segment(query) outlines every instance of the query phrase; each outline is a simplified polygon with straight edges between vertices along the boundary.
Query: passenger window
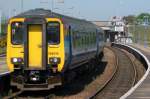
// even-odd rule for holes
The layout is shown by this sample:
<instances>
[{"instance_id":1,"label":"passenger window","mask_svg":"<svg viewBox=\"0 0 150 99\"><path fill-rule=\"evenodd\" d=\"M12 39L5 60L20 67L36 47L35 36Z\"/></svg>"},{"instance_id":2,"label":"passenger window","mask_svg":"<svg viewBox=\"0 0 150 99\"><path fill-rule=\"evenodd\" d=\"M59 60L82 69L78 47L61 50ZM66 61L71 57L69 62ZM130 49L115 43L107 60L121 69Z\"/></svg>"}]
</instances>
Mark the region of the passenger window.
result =
<instances>
[{"instance_id":1,"label":"passenger window","mask_svg":"<svg viewBox=\"0 0 150 99\"><path fill-rule=\"evenodd\" d=\"M47 25L47 37L46 35L48 44L53 45L59 44L60 42L60 23L58 22L49 22Z\"/></svg>"},{"instance_id":2,"label":"passenger window","mask_svg":"<svg viewBox=\"0 0 150 99\"><path fill-rule=\"evenodd\" d=\"M12 39L11 42L12 40L12 44L16 45L23 44L23 23L21 22L14 22L13 24L12 22L11 28L11 32L12 36L11 34L12 38L11 36Z\"/></svg>"}]
</instances>

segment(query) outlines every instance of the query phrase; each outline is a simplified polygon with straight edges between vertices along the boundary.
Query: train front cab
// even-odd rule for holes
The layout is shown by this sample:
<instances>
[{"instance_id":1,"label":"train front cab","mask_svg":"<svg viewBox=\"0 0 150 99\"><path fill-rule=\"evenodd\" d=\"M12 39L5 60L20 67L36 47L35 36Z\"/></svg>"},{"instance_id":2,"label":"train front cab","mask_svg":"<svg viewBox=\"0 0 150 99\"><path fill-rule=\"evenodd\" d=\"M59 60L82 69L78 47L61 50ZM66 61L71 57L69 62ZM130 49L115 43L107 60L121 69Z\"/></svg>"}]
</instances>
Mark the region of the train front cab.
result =
<instances>
[{"instance_id":1,"label":"train front cab","mask_svg":"<svg viewBox=\"0 0 150 99\"><path fill-rule=\"evenodd\" d=\"M52 88L57 85L62 85L61 72L63 70L65 54L64 56L64 43L63 24L60 19L54 18L49 18L45 19L39 18L27 18L29 19L21 18L12 18L14 19L10 19L10 21L8 25L7 50L7 64L9 68L9 69L12 73L11 80L11 84L12 86L16 86L20 89L25 90L44 90Z\"/></svg>"}]
</instances>

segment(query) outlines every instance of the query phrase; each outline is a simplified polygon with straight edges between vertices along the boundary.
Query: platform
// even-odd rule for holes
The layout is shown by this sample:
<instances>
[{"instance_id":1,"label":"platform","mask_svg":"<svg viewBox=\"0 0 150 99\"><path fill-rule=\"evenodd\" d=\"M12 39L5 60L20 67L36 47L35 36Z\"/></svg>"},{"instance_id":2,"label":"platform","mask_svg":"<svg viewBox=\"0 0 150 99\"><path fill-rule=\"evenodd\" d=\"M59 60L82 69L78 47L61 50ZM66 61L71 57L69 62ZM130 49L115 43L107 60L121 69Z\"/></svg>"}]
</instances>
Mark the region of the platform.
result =
<instances>
[{"instance_id":1,"label":"platform","mask_svg":"<svg viewBox=\"0 0 150 99\"><path fill-rule=\"evenodd\" d=\"M4 57L0 57L0 75L2 75L6 73L8 73L8 68L6 64L6 58Z\"/></svg>"},{"instance_id":2,"label":"platform","mask_svg":"<svg viewBox=\"0 0 150 99\"><path fill-rule=\"evenodd\" d=\"M146 76L144 82L130 95L126 98L129 99L150 99L150 71L147 77ZM133 44L129 46L133 47L138 50L142 52L148 59L150 62L150 47L145 47L141 45L135 44Z\"/></svg>"}]
</instances>

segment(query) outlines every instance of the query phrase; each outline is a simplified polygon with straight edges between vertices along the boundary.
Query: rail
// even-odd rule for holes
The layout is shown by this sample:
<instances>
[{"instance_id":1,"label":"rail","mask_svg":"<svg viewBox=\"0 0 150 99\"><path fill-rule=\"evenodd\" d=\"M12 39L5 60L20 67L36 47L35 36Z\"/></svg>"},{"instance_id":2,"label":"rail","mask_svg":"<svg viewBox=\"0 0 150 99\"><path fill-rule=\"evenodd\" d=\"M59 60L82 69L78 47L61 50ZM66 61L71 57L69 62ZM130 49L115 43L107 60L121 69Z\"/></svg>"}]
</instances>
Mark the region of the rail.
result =
<instances>
[{"instance_id":1,"label":"rail","mask_svg":"<svg viewBox=\"0 0 150 99\"><path fill-rule=\"evenodd\" d=\"M146 56L141 52L138 50L130 46L124 44L112 43L112 46L115 46L126 50L131 53L138 59L142 62L145 67L147 71L146 72L139 82L136 82L138 83L134 85L128 92L123 95L120 99L125 99L126 98L134 92L142 83L147 77L150 72L150 63Z\"/></svg>"},{"instance_id":2,"label":"rail","mask_svg":"<svg viewBox=\"0 0 150 99\"><path fill-rule=\"evenodd\" d=\"M116 54L115 55L116 62L115 66L116 66L115 70L110 78L110 79L107 80L103 86L94 93L89 97L88 98L88 99L92 99L100 93L105 87L113 78L114 77L116 72L117 72L118 66L118 58ZM114 54L116 52L109 47L105 47L113 51Z\"/></svg>"}]
</instances>

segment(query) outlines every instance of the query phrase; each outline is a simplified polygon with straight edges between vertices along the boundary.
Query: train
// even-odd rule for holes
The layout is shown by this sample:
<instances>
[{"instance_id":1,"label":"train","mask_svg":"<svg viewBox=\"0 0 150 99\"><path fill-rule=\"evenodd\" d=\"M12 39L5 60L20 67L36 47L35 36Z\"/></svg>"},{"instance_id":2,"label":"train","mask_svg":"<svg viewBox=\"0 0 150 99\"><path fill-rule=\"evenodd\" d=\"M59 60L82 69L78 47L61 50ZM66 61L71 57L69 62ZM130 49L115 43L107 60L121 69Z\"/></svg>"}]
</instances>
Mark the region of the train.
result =
<instances>
[{"instance_id":1,"label":"train","mask_svg":"<svg viewBox=\"0 0 150 99\"><path fill-rule=\"evenodd\" d=\"M41 9L32 9L17 15L11 18L8 23L7 44L7 63L9 70L11 74L10 82L11 86L15 86L19 89L24 90L48 90L57 86L62 86L65 81L73 74L69 71L79 70L83 67L85 63L89 62L93 59L99 59L103 50L105 44L104 39L104 34L103 30L92 23L88 21L71 17L53 12L51 10Z\"/></svg>"}]
</instances>

